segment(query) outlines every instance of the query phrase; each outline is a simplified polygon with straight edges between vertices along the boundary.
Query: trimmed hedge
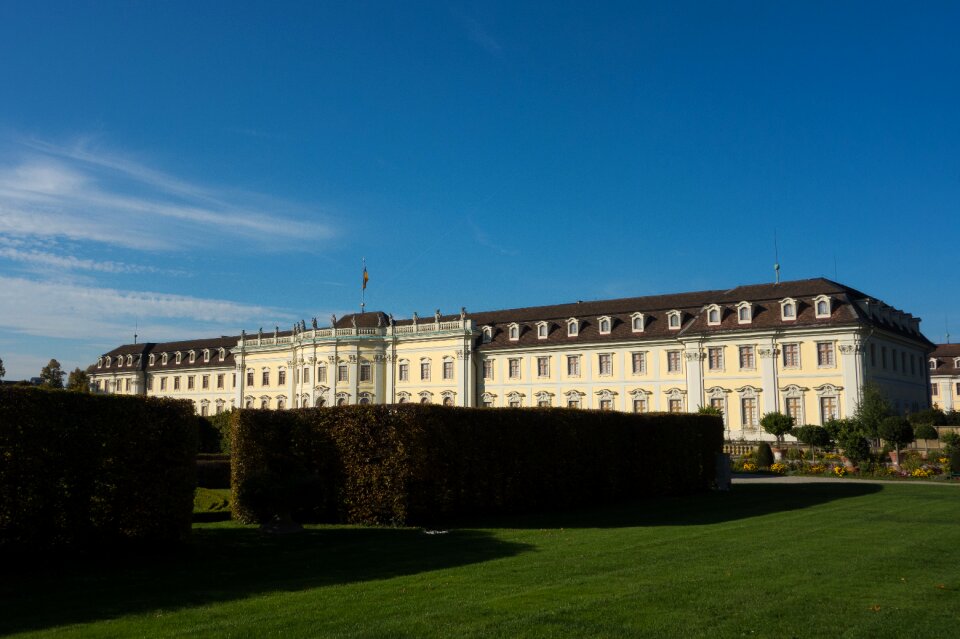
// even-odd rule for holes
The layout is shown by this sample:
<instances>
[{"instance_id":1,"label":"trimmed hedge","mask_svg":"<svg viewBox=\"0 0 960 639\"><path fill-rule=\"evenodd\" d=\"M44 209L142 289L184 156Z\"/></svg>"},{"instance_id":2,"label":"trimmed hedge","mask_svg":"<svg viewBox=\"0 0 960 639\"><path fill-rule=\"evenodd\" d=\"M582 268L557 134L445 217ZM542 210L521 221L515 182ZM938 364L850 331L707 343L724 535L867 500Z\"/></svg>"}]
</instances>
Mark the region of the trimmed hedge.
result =
<instances>
[{"instance_id":1,"label":"trimmed hedge","mask_svg":"<svg viewBox=\"0 0 960 639\"><path fill-rule=\"evenodd\" d=\"M188 537L191 527L197 442L197 422L189 402L130 396L106 396L24 387L0 387L0 549L9 550L25 546L48 547L80 547L109 545L127 541L158 543L182 541Z\"/></svg>"},{"instance_id":2,"label":"trimmed hedge","mask_svg":"<svg viewBox=\"0 0 960 639\"><path fill-rule=\"evenodd\" d=\"M233 415L232 491L235 517L247 523L263 519L265 486L273 486L275 498L286 506L291 500L282 493L292 486L311 486L311 491L301 490L293 514L297 520L378 524L434 524L469 515L561 509L650 496L685 494L708 489L715 479L715 455L722 450L723 420L711 415L675 414L638 414L562 409L475 409L420 405L371 405L275 411L241 410Z\"/></svg>"}]
</instances>

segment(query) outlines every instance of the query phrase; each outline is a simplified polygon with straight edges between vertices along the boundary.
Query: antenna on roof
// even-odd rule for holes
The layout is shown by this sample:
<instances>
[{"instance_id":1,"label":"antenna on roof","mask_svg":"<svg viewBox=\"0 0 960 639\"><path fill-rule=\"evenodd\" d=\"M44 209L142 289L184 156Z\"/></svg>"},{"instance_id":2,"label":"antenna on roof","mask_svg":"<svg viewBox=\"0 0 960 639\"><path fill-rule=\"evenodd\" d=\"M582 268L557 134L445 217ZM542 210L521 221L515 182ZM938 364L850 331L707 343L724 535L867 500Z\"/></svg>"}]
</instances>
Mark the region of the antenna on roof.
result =
<instances>
[{"instance_id":1,"label":"antenna on roof","mask_svg":"<svg viewBox=\"0 0 960 639\"><path fill-rule=\"evenodd\" d=\"M780 283L780 266L778 256L778 250L776 229L774 229L774 238L775 260L774 268L775 272L775 283L778 284Z\"/></svg>"},{"instance_id":2,"label":"antenna on roof","mask_svg":"<svg viewBox=\"0 0 960 639\"><path fill-rule=\"evenodd\" d=\"M950 344L949 321L948 318L949 317L945 315L945 340L947 344Z\"/></svg>"},{"instance_id":3,"label":"antenna on roof","mask_svg":"<svg viewBox=\"0 0 960 639\"><path fill-rule=\"evenodd\" d=\"M837 261L836 253L834 252L833 258L834 264L834 281L838 281L839 280L838 276Z\"/></svg>"}]
</instances>

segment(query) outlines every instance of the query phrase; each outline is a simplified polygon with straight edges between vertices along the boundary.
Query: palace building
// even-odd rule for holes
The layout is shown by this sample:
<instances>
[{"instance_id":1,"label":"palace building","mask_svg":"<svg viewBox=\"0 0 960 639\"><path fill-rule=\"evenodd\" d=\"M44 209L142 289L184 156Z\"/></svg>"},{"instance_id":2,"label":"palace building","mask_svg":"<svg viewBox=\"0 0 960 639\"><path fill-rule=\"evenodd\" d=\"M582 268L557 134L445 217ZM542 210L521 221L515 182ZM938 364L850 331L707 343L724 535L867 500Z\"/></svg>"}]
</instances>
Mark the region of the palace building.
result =
<instances>
[{"instance_id":1,"label":"palace building","mask_svg":"<svg viewBox=\"0 0 960 639\"><path fill-rule=\"evenodd\" d=\"M289 330L177 342L124 345L103 355L89 370L94 391L191 399L200 414L209 415L233 408L279 409L350 404L415 402L478 407L561 407L642 412L654 411L691 412L708 405L722 410L729 439L759 439L763 434L758 424L762 415L776 410L793 416L798 424L820 424L831 418L853 415L865 382L878 384L900 414L928 408L931 368L926 363L935 346L920 333L920 319L844 285L822 278L717 290L500 310L396 319L380 311L332 318L327 326L302 322Z\"/></svg>"},{"instance_id":2,"label":"palace building","mask_svg":"<svg viewBox=\"0 0 960 639\"><path fill-rule=\"evenodd\" d=\"M933 406L941 409L947 412L960 410L960 344L939 344L929 357L930 393Z\"/></svg>"}]
</instances>

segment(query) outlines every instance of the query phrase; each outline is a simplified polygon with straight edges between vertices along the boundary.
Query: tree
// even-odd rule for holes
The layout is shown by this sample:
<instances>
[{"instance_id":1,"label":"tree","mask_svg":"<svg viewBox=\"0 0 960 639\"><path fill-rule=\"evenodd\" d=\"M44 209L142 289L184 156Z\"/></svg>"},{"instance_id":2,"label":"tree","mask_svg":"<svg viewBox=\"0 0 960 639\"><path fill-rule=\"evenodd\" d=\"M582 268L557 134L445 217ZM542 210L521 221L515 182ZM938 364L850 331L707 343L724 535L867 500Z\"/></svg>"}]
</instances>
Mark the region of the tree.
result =
<instances>
[{"instance_id":1,"label":"tree","mask_svg":"<svg viewBox=\"0 0 960 639\"><path fill-rule=\"evenodd\" d=\"M857 465L870 458L870 445L864 437L857 433L852 432L844 435L838 443L843 450L846 457L852 462Z\"/></svg>"},{"instance_id":2,"label":"tree","mask_svg":"<svg viewBox=\"0 0 960 639\"><path fill-rule=\"evenodd\" d=\"M89 375L78 367L68 375L67 389L72 391L89 392L89 386L90 384Z\"/></svg>"},{"instance_id":3,"label":"tree","mask_svg":"<svg viewBox=\"0 0 960 639\"><path fill-rule=\"evenodd\" d=\"M860 432L860 428L859 424L856 420L848 418L830 419L823 424L823 428L827 431L832 441L838 443L849 436Z\"/></svg>"},{"instance_id":4,"label":"tree","mask_svg":"<svg viewBox=\"0 0 960 639\"><path fill-rule=\"evenodd\" d=\"M0 358L0 381L5 375L5 367L4 369L2 358Z\"/></svg>"},{"instance_id":5,"label":"tree","mask_svg":"<svg viewBox=\"0 0 960 639\"><path fill-rule=\"evenodd\" d=\"M794 418L779 412L771 412L766 414L761 418L760 423L764 430L768 433L776 437L778 444L782 443L784 435L788 434L792 430L794 423Z\"/></svg>"},{"instance_id":6,"label":"tree","mask_svg":"<svg viewBox=\"0 0 960 639\"><path fill-rule=\"evenodd\" d=\"M856 409L854 418L859 424L863 435L874 439L878 437L880 424L885 418L893 414L892 407L880 387L871 383L866 383L861 390L861 399Z\"/></svg>"},{"instance_id":7,"label":"tree","mask_svg":"<svg viewBox=\"0 0 960 639\"><path fill-rule=\"evenodd\" d=\"M894 445L897 455L897 466L899 466L899 454L901 447L914 441L914 433L913 428L908 420L897 416L889 416L880 422L878 433L881 438L889 443Z\"/></svg>"},{"instance_id":8,"label":"tree","mask_svg":"<svg viewBox=\"0 0 960 639\"><path fill-rule=\"evenodd\" d=\"M932 440L938 439L938 433L935 427L928 423L920 423L914 427L914 435L915 439Z\"/></svg>"},{"instance_id":9,"label":"tree","mask_svg":"<svg viewBox=\"0 0 960 639\"><path fill-rule=\"evenodd\" d=\"M63 388L63 378L65 374L62 370L61 364L55 359L51 359L47 365L41 369L40 376L42 384L52 388Z\"/></svg>"},{"instance_id":10,"label":"tree","mask_svg":"<svg viewBox=\"0 0 960 639\"><path fill-rule=\"evenodd\" d=\"M829 446L832 442L829 432L823 426L810 425L797 427L792 431L795 437L801 442L810 446L813 453L813 461L815 461L815 449Z\"/></svg>"}]
</instances>

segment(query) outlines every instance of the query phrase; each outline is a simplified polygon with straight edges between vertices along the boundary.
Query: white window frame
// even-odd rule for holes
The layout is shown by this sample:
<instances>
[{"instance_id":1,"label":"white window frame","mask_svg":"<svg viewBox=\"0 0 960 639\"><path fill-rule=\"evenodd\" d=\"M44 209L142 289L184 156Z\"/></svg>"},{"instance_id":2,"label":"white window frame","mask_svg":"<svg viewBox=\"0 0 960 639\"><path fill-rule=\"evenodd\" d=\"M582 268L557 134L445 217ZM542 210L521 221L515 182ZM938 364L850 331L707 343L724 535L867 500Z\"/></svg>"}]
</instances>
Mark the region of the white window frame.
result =
<instances>
[{"instance_id":1,"label":"white window frame","mask_svg":"<svg viewBox=\"0 0 960 639\"><path fill-rule=\"evenodd\" d=\"M830 318L832 314L832 299L826 295L819 295L813 299L815 315L818 319ZM825 303L826 307L826 312L821 314L820 308L820 303Z\"/></svg>"},{"instance_id":2,"label":"white window frame","mask_svg":"<svg viewBox=\"0 0 960 639\"><path fill-rule=\"evenodd\" d=\"M541 321L536 324L537 330L537 339L547 339L549 335L549 326L547 322Z\"/></svg>"},{"instance_id":3,"label":"white window frame","mask_svg":"<svg viewBox=\"0 0 960 639\"><path fill-rule=\"evenodd\" d=\"M751 324L753 317L753 303L746 301L742 301L737 304L737 318L738 324ZM744 311L746 311L746 318L744 318Z\"/></svg>"},{"instance_id":4,"label":"white window frame","mask_svg":"<svg viewBox=\"0 0 960 639\"><path fill-rule=\"evenodd\" d=\"M723 315L722 310L720 306L716 304L712 304L706 308L706 312L707 322L708 326L717 326L721 325ZM714 321L710 316L715 312L716 314L716 318Z\"/></svg>"},{"instance_id":5,"label":"white window frame","mask_svg":"<svg viewBox=\"0 0 960 639\"><path fill-rule=\"evenodd\" d=\"M644 332L645 324L645 314L638 312L634 312L636 313L631 314L631 328L632 332L637 333Z\"/></svg>"},{"instance_id":6,"label":"white window frame","mask_svg":"<svg viewBox=\"0 0 960 639\"><path fill-rule=\"evenodd\" d=\"M613 353L598 353L597 368L597 374L601 377L609 377L613 375ZM608 369L605 372L604 368Z\"/></svg>"},{"instance_id":7,"label":"white window frame","mask_svg":"<svg viewBox=\"0 0 960 639\"><path fill-rule=\"evenodd\" d=\"M610 335L612 328L612 321L611 317L607 316L603 316L598 318L598 328L599 334L604 335Z\"/></svg>"},{"instance_id":8,"label":"white window frame","mask_svg":"<svg viewBox=\"0 0 960 639\"><path fill-rule=\"evenodd\" d=\"M550 378L550 356L539 356L536 358L537 370L537 378ZM545 372L541 372L541 364L545 364Z\"/></svg>"},{"instance_id":9,"label":"white window frame","mask_svg":"<svg viewBox=\"0 0 960 639\"><path fill-rule=\"evenodd\" d=\"M485 326L481 328L482 332L482 343L488 343L492 340L493 330L492 326Z\"/></svg>"},{"instance_id":10,"label":"white window frame","mask_svg":"<svg viewBox=\"0 0 960 639\"><path fill-rule=\"evenodd\" d=\"M667 324L669 330L680 330L682 326L682 318L680 310L672 310L667 312Z\"/></svg>"},{"instance_id":11,"label":"white window frame","mask_svg":"<svg viewBox=\"0 0 960 639\"><path fill-rule=\"evenodd\" d=\"M633 375L643 375L647 373L647 362L646 351L634 351L630 353L631 363L631 371ZM639 359L639 366L637 365Z\"/></svg>"},{"instance_id":12,"label":"white window frame","mask_svg":"<svg viewBox=\"0 0 960 639\"><path fill-rule=\"evenodd\" d=\"M785 298L780 302L781 310L781 317L782 321L794 321L797 319L798 309L798 305L795 299L791 298ZM788 308L792 309L792 316L787 316L787 310Z\"/></svg>"},{"instance_id":13,"label":"white window frame","mask_svg":"<svg viewBox=\"0 0 960 639\"><path fill-rule=\"evenodd\" d=\"M520 334L520 327L518 323L511 323L508 327L508 339L511 341L518 341Z\"/></svg>"},{"instance_id":14,"label":"white window frame","mask_svg":"<svg viewBox=\"0 0 960 639\"><path fill-rule=\"evenodd\" d=\"M579 320L575 318L571 318L566 321L567 333L568 337L575 337L579 335Z\"/></svg>"}]
</instances>

